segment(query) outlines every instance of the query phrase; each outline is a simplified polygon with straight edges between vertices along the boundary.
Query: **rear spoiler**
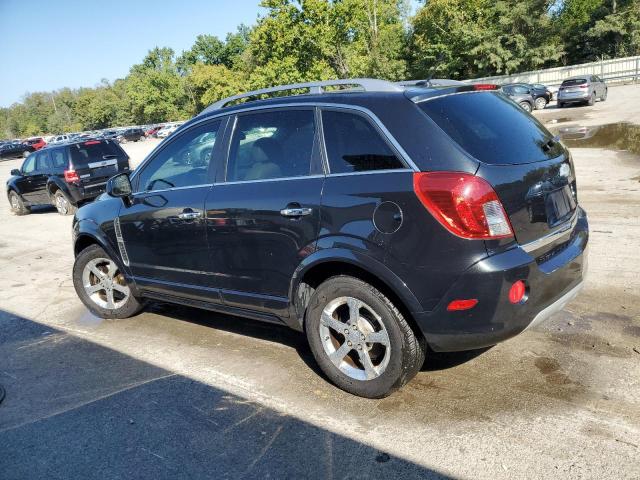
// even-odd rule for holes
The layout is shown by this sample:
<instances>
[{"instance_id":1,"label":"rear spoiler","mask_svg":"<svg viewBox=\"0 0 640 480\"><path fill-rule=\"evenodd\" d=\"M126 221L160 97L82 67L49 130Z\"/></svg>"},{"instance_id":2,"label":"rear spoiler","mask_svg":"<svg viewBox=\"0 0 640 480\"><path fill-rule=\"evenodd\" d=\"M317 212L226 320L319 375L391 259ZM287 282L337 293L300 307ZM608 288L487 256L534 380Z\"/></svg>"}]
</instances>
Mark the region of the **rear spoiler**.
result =
<instances>
[{"instance_id":1,"label":"rear spoiler","mask_svg":"<svg viewBox=\"0 0 640 480\"><path fill-rule=\"evenodd\" d=\"M469 84L445 86L424 87L420 88L420 84L415 85L418 88L408 88L405 93L406 96L415 103L432 98L459 93L490 91L498 91L501 89L501 85L486 83L479 83L477 84Z\"/></svg>"}]
</instances>

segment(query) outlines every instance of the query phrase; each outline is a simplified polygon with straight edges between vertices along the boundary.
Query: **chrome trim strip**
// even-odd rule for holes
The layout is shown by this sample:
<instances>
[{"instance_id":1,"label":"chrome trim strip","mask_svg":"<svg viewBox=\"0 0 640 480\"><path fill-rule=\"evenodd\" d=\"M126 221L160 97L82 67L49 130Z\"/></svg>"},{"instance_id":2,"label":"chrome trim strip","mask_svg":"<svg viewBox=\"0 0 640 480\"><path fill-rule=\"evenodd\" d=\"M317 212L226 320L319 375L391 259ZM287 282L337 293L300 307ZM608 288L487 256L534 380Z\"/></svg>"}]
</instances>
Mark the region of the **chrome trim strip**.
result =
<instances>
[{"instance_id":1,"label":"chrome trim strip","mask_svg":"<svg viewBox=\"0 0 640 480\"><path fill-rule=\"evenodd\" d=\"M173 191L195 188L210 187L214 185L213 183L209 183L205 184L201 184L179 187L173 187L165 189L153 190L135 192L131 195L135 198L139 196L143 196L148 195Z\"/></svg>"},{"instance_id":2,"label":"chrome trim strip","mask_svg":"<svg viewBox=\"0 0 640 480\"><path fill-rule=\"evenodd\" d=\"M116 158L111 160L104 160L97 162L92 162L87 164L89 168L97 168L106 166L110 166L117 165L118 162Z\"/></svg>"},{"instance_id":3,"label":"chrome trim strip","mask_svg":"<svg viewBox=\"0 0 640 480\"><path fill-rule=\"evenodd\" d=\"M525 329L525 331L541 323L554 314L560 311L571 301L578 295L584 286L584 278L580 283L553 303L545 308L537 314Z\"/></svg>"},{"instance_id":4,"label":"chrome trim strip","mask_svg":"<svg viewBox=\"0 0 640 480\"><path fill-rule=\"evenodd\" d=\"M315 178L321 178L325 176L321 174L314 174L316 175L311 175L290 177L286 177L265 179L247 180L243 180L224 182L218 182L213 184L214 186L227 185L243 184L256 183L260 183L280 181L301 180Z\"/></svg>"},{"instance_id":5,"label":"chrome trim strip","mask_svg":"<svg viewBox=\"0 0 640 480\"><path fill-rule=\"evenodd\" d=\"M578 216L578 208L576 208L573 217L552 232L542 237L530 242L520 245L522 249L529 253L545 246L561 238L565 235L570 233L573 229L577 222Z\"/></svg>"},{"instance_id":6,"label":"chrome trim strip","mask_svg":"<svg viewBox=\"0 0 640 480\"><path fill-rule=\"evenodd\" d=\"M122 234L121 230L119 217L114 218L114 228L117 241L118 248L124 265L128 267L130 264L129 258L126 249L124 240Z\"/></svg>"},{"instance_id":7,"label":"chrome trim strip","mask_svg":"<svg viewBox=\"0 0 640 480\"><path fill-rule=\"evenodd\" d=\"M337 177L359 175L386 174L392 173L413 172L413 170L409 168L404 168L402 169L383 169L379 170L359 171L354 172L334 173L328 174L327 177Z\"/></svg>"}]
</instances>

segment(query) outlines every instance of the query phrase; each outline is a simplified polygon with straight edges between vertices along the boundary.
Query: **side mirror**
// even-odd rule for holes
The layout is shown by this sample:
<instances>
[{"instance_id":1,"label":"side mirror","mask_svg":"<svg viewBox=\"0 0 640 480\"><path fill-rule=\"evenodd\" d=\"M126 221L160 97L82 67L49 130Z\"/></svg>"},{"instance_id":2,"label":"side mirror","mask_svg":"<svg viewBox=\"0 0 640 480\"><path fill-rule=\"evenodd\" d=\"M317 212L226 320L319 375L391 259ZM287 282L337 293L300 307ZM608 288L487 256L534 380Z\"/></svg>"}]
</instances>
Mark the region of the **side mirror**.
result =
<instances>
[{"instance_id":1,"label":"side mirror","mask_svg":"<svg viewBox=\"0 0 640 480\"><path fill-rule=\"evenodd\" d=\"M132 188L128 173L121 173L109 179L106 185L106 193L113 197L129 197L132 193Z\"/></svg>"},{"instance_id":2,"label":"side mirror","mask_svg":"<svg viewBox=\"0 0 640 480\"><path fill-rule=\"evenodd\" d=\"M18 169L12 169L10 173L11 176L21 176L22 174L20 170Z\"/></svg>"}]
</instances>

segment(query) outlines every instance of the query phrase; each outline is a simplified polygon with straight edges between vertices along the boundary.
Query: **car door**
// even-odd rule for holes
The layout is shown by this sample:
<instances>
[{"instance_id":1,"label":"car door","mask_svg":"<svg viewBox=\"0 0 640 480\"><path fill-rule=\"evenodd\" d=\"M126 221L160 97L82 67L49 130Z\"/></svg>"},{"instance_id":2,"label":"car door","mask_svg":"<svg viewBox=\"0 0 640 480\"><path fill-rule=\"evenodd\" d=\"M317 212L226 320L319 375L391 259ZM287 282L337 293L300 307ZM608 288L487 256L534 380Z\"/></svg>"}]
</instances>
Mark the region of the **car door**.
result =
<instances>
[{"instance_id":1,"label":"car door","mask_svg":"<svg viewBox=\"0 0 640 480\"><path fill-rule=\"evenodd\" d=\"M36 158L36 154L32 154L24 161L20 170L22 175L16 180L16 183L24 200L31 203L34 196L31 176L35 170Z\"/></svg>"},{"instance_id":2,"label":"car door","mask_svg":"<svg viewBox=\"0 0 640 480\"><path fill-rule=\"evenodd\" d=\"M318 235L322 186L324 177L318 143L316 113L313 107L291 107L246 112L236 115L230 137L226 169L221 171L206 201L207 234L211 267L214 271L210 285L220 289L225 304L261 311L272 311L286 308L290 282L295 270L305 257L313 252Z\"/></svg>"},{"instance_id":3,"label":"car door","mask_svg":"<svg viewBox=\"0 0 640 480\"><path fill-rule=\"evenodd\" d=\"M47 181L51 172L51 163L49 153L46 149L33 154L28 158L35 157L35 163L34 170L28 174L28 192L23 195L31 204L39 204L50 203L46 190Z\"/></svg>"},{"instance_id":4,"label":"car door","mask_svg":"<svg viewBox=\"0 0 640 480\"><path fill-rule=\"evenodd\" d=\"M215 294L201 288L209 274L206 235L203 215L205 198L213 183L214 165L212 159L218 156L225 121L213 120L199 123L185 130L170 140L136 171L132 178L134 193L129 202L124 202L119 214L119 222L132 273L141 287L148 289L187 296L203 297L209 300L215 300Z\"/></svg>"}]
</instances>

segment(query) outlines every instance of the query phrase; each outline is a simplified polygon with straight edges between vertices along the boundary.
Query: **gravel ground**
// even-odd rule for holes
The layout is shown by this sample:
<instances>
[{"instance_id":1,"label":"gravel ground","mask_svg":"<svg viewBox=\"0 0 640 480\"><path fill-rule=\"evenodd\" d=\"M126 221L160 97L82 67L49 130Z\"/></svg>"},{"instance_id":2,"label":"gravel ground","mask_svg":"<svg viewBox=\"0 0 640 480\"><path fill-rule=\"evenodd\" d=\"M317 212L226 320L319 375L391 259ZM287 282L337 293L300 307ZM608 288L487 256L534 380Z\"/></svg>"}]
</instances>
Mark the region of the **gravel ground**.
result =
<instances>
[{"instance_id":1,"label":"gravel ground","mask_svg":"<svg viewBox=\"0 0 640 480\"><path fill-rule=\"evenodd\" d=\"M88 314L74 293L71 281L71 221L46 208L26 217L11 216L6 197L0 198L0 380L8 393L0 408L0 478L342 478L467 478L472 479L555 478L640 478L640 256L640 158L627 152L577 148L572 150L577 170L580 202L589 213L591 229L589 276L581 296L546 323L488 351L431 356L418 376L402 390L384 400L366 400L348 395L329 384L317 371L303 336L284 328L185 308L156 304L134 319L105 322ZM550 109L535 114L551 127L558 123L596 125L640 118L640 86L611 87L608 101L584 108ZM124 145L135 166L157 142ZM0 162L0 178L6 178L19 161Z\"/></svg>"}]
</instances>

